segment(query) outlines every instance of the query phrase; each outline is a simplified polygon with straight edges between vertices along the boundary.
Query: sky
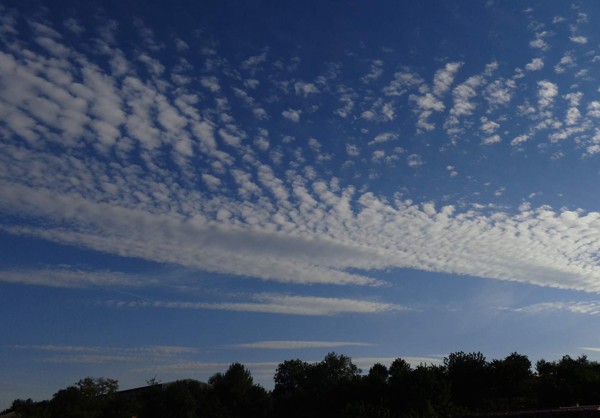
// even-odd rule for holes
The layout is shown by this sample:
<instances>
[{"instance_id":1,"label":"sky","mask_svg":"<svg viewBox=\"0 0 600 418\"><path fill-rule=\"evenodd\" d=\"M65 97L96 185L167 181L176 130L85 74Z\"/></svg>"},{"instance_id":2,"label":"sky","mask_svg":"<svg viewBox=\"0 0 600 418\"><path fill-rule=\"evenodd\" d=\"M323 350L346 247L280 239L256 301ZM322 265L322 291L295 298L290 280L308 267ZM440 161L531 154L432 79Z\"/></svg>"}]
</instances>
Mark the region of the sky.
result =
<instances>
[{"instance_id":1,"label":"sky","mask_svg":"<svg viewBox=\"0 0 600 418\"><path fill-rule=\"evenodd\" d=\"M481 351L489 360L517 352L535 360L582 355L600 362L600 198L597 192L600 172L600 4L592 1L286 1L55 1L1 0L0 5L0 371L0 410L17 398L49 399L53 393L87 376L116 378L123 389L145 385L146 380L206 379L237 361L247 365L257 382L271 389L274 370L284 360L320 361L330 351L348 355L366 372L375 363L389 364L398 356L414 364L439 364L448 353Z\"/></svg>"}]
</instances>

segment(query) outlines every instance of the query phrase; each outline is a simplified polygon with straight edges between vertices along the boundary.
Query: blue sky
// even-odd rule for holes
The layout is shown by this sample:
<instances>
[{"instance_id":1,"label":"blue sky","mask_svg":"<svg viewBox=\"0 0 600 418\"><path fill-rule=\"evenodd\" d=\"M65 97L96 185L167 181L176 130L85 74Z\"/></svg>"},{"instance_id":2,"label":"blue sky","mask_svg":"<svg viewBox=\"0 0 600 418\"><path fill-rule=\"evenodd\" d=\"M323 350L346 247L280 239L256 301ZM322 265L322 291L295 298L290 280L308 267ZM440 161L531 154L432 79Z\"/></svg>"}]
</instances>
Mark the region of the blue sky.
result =
<instances>
[{"instance_id":1,"label":"blue sky","mask_svg":"<svg viewBox=\"0 0 600 418\"><path fill-rule=\"evenodd\" d=\"M596 194L600 167L599 5L594 2L406 1L350 2L203 1L146 2L6 1L0 3L0 350L0 408L6 408L14 398L42 399L87 375L117 378L123 388L143 385L147 379L207 378L237 360L249 366L258 382L269 388L276 364L290 358L319 361L329 350L347 354L363 369L401 357L414 364L439 362L452 351L481 351L490 358L502 358L514 350L535 360L583 354L600 361L597 326L600 309L600 203Z\"/></svg>"}]
</instances>

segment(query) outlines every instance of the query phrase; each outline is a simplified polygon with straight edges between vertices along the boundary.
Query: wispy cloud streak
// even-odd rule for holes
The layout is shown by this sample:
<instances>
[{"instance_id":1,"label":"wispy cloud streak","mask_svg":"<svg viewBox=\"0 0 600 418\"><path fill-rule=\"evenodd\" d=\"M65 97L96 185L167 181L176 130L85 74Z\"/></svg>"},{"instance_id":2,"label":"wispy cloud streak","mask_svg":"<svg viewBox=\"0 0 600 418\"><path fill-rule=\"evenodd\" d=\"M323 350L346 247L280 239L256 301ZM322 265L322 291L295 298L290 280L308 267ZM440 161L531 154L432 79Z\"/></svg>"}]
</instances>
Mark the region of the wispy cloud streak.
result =
<instances>
[{"instance_id":1,"label":"wispy cloud streak","mask_svg":"<svg viewBox=\"0 0 600 418\"><path fill-rule=\"evenodd\" d=\"M327 316L352 313L363 314L371 314L390 311L405 311L410 309L402 306L387 303L350 299L303 296L295 296L271 294L258 294L252 296L250 302L223 302L219 303L207 302L165 301L109 301L105 303L110 306L122 308L152 308L217 310L276 314L310 316Z\"/></svg>"},{"instance_id":2,"label":"wispy cloud streak","mask_svg":"<svg viewBox=\"0 0 600 418\"><path fill-rule=\"evenodd\" d=\"M261 341L252 343L248 343L232 345L233 348L254 349L281 350L316 348L334 348L359 346L370 346L374 344L359 342L322 341Z\"/></svg>"}]
</instances>

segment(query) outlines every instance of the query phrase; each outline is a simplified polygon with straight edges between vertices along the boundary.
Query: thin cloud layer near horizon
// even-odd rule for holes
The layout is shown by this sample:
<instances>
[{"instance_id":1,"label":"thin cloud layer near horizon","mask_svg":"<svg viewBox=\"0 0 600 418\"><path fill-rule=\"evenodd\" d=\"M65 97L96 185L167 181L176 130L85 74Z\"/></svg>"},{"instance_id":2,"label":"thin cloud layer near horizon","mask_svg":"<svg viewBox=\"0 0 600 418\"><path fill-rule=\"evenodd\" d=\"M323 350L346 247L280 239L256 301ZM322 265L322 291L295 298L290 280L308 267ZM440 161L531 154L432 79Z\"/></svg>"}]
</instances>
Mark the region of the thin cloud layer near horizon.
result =
<instances>
[{"instance_id":1,"label":"thin cloud layer near horizon","mask_svg":"<svg viewBox=\"0 0 600 418\"><path fill-rule=\"evenodd\" d=\"M593 2L414 1L373 3L236 1L98 2L7 0L0 4L0 300L1 305L0 408L17 398L42 399L87 375L117 378L123 388L143 385L147 379L207 378L237 361L249 366L258 382L269 388L276 364L291 357L318 362L329 350L351 355L363 369L401 357L413 363L437 363L452 351L478 351L499 359L514 351L536 359L583 354L600 361L600 340L596 325L600 311L600 204L597 193L600 170L600 49L598 27L600 6Z\"/></svg>"}]
</instances>

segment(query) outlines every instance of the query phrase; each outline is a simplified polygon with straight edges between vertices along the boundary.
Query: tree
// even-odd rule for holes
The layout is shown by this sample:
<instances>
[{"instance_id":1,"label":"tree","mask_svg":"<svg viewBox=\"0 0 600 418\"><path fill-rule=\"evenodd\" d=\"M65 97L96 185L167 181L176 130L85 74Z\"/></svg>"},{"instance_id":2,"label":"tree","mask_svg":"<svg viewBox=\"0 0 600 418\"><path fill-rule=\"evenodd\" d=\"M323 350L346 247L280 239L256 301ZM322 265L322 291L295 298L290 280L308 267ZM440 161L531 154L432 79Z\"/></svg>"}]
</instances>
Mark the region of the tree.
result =
<instances>
[{"instance_id":1,"label":"tree","mask_svg":"<svg viewBox=\"0 0 600 418\"><path fill-rule=\"evenodd\" d=\"M101 377L99 378L87 377L86 378L79 380L75 385L79 390L82 395L88 398L95 398L100 396L107 395L115 393L118 389L118 381L114 379L107 378Z\"/></svg>"},{"instance_id":2,"label":"tree","mask_svg":"<svg viewBox=\"0 0 600 418\"><path fill-rule=\"evenodd\" d=\"M361 371L357 366L353 364L350 357L343 355L339 355L330 351L320 363L316 364L313 370L314 376L313 375L314 384L320 386L325 385L329 386L338 384L344 382L349 382L359 377L361 372Z\"/></svg>"},{"instance_id":3,"label":"tree","mask_svg":"<svg viewBox=\"0 0 600 418\"><path fill-rule=\"evenodd\" d=\"M217 388L226 388L228 392L234 393L240 395L246 393L254 385L252 376L250 371L241 364L239 363L232 363L224 374L218 372L209 379L209 383L214 385Z\"/></svg>"},{"instance_id":4,"label":"tree","mask_svg":"<svg viewBox=\"0 0 600 418\"><path fill-rule=\"evenodd\" d=\"M537 375L535 387L537 401L538 407L557 406L561 404L561 400L557 398L558 393L557 380L556 373L557 375L557 370L555 362L549 362L543 359L536 362L536 371Z\"/></svg>"},{"instance_id":5,"label":"tree","mask_svg":"<svg viewBox=\"0 0 600 418\"><path fill-rule=\"evenodd\" d=\"M276 416L303 417L307 416L316 417L331 417L339 415L347 404L354 401L359 392L361 381L360 370L352 361L350 357L329 352L321 362L309 364L299 360L292 360L281 363L278 367L274 377L275 383L273 394L276 401Z\"/></svg>"},{"instance_id":6,"label":"tree","mask_svg":"<svg viewBox=\"0 0 600 418\"><path fill-rule=\"evenodd\" d=\"M126 407L124 400L114 396L118 388L118 381L114 379L86 377L80 380L74 385L70 386L55 393L49 404L52 418L100 418L109 417L114 418L130 416L128 407Z\"/></svg>"},{"instance_id":7,"label":"tree","mask_svg":"<svg viewBox=\"0 0 600 418\"><path fill-rule=\"evenodd\" d=\"M153 386L161 384L161 380L155 376L151 378L146 380L146 384L149 386Z\"/></svg>"},{"instance_id":8,"label":"tree","mask_svg":"<svg viewBox=\"0 0 600 418\"><path fill-rule=\"evenodd\" d=\"M220 373L215 374L209 379L209 383L213 385L216 394L221 403L231 412L232 416L239 417L260 417L266 415L270 409L270 400L266 391L259 385L254 384L251 372L239 363L232 363L224 374Z\"/></svg>"},{"instance_id":9,"label":"tree","mask_svg":"<svg viewBox=\"0 0 600 418\"><path fill-rule=\"evenodd\" d=\"M473 411L481 407L488 398L490 384L488 363L482 353L478 352L471 353L457 352L451 354L443 360L446 368L453 402L458 405Z\"/></svg>"},{"instance_id":10,"label":"tree","mask_svg":"<svg viewBox=\"0 0 600 418\"><path fill-rule=\"evenodd\" d=\"M368 374L362 378L354 402L345 409L344 416L348 416L352 415L350 411L358 416L378 416L385 414L389 415L389 393L388 380L389 372L386 366L376 362L369 370Z\"/></svg>"},{"instance_id":11,"label":"tree","mask_svg":"<svg viewBox=\"0 0 600 418\"><path fill-rule=\"evenodd\" d=\"M370 368L367 377L372 381L381 383L386 384L388 379L389 373L387 367L379 363L377 363Z\"/></svg>"},{"instance_id":12,"label":"tree","mask_svg":"<svg viewBox=\"0 0 600 418\"><path fill-rule=\"evenodd\" d=\"M353 402L346 405L346 406L341 413L341 418L390 418L391 416L389 409L384 406L377 404L372 404L361 402Z\"/></svg>"},{"instance_id":13,"label":"tree","mask_svg":"<svg viewBox=\"0 0 600 418\"><path fill-rule=\"evenodd\" d=\"M92 418L99 417L100 414L96 407L90 399L82 395L76 386L71 386L60 390L54 394L50 402L50 409L52 418Z\"/></svg>"},{"instance_id":14,"label":"tree","mask_svg":"<svg viewBox=\"0 0 600 418\"><path fill-rule=\"evenodd\" d=\"M141 405L140 411L137 415L141 418L227 418L231 417L230 413L221 403L217 397L212 387L192 379L186 379L167 384L162 387L156 385L152 386L140 396L139 400Z\"/></svg>"},{"instance_id":15,"label":"tree","mask_svg":"<svg viewBox=\"0 0 600 418\"><path fill-rule=\"evenodd\" d=\"M495 409L513 410L518 407L520 409L528 406L526 400L528 390L532 379L531 363L527 357L514 352L502 360L493 360L490 365L491 371L491 377L494 384L495 393L498 398L495 403Z\"/></svg>"},{"instance_id":16,"label":"tree","mask_svg":"<svg viewBox=\"0 0 600 418\"><path fill-rule=\"evenodd\" d=\"M596 403L600 397L600 364L596 362L591 362L583 355L575 359L565 354L559 361L551 362L541 360L536 363L537 378L536 387L539 405L568 406Z\"/></svg>"},{"instance_id":17,"label":"tree","mask_svg":"<svg viewBox=\"0 0 600 418\"><path fill-rule=\"evenodd\" d=\"M48 408L48 401L39 402L35 402L30 398L26 400L18 399L12 402L11 410L15 412L19 418L50 418L50 412Z\"/></svg>"},{"instance_id":18,"label":"tree","mask_svg":"<svg viewBox=\"0 0 600 418\"><path fill-rule=\"evenodd\" d=\"M390 393L390 407L396 414L401 415L407 413L410 407L409 403L414 400L411 399L411 390L412 368L408 362L401 358L397 358L390 364L388 381Z\"/></svg>"},{"instance_id":19,"label":"tree","mask_svg":"<svg viewBox=\"0 0 600 418\"><path fill-rule=\"evenodd\" d=\"M279 364L274 375L274 383L273 396L275 403L275 412L274 416L299 417L310 416L310 412L315 402L315 397L311 395L315 387L311 387L310 376L315 365L307 363L298 359L293 360L287 360Z\"/></svg>"},{"instance_id":20,"label":"tree","mask_svg":"<svg viewBox=\"0 0 600 418\"><path fill-rule=\"evenodd\" d=\"M274 382L275 384L273 392L275 396L279 397L290 396L299 392L307 389L308 373L309 369L311 366L307 363L298 359L293 360L287 360L279 364L274 375Z\"/></svg>"},{"instance_id":21,"label":"tree","mask_svg":"<svg viewBox=\"0 0 600 418\"><path fill-rule=\"evenodd\" d=\"M410 384L408 392L409 400L408 404L410 412L410 416L414 416L423 418L451 416L452 407L450 389L447 379L447 370L444 366L434 365L427 365L421 364L414 369L410 376Z\"/></svg>"}]
</instances>

